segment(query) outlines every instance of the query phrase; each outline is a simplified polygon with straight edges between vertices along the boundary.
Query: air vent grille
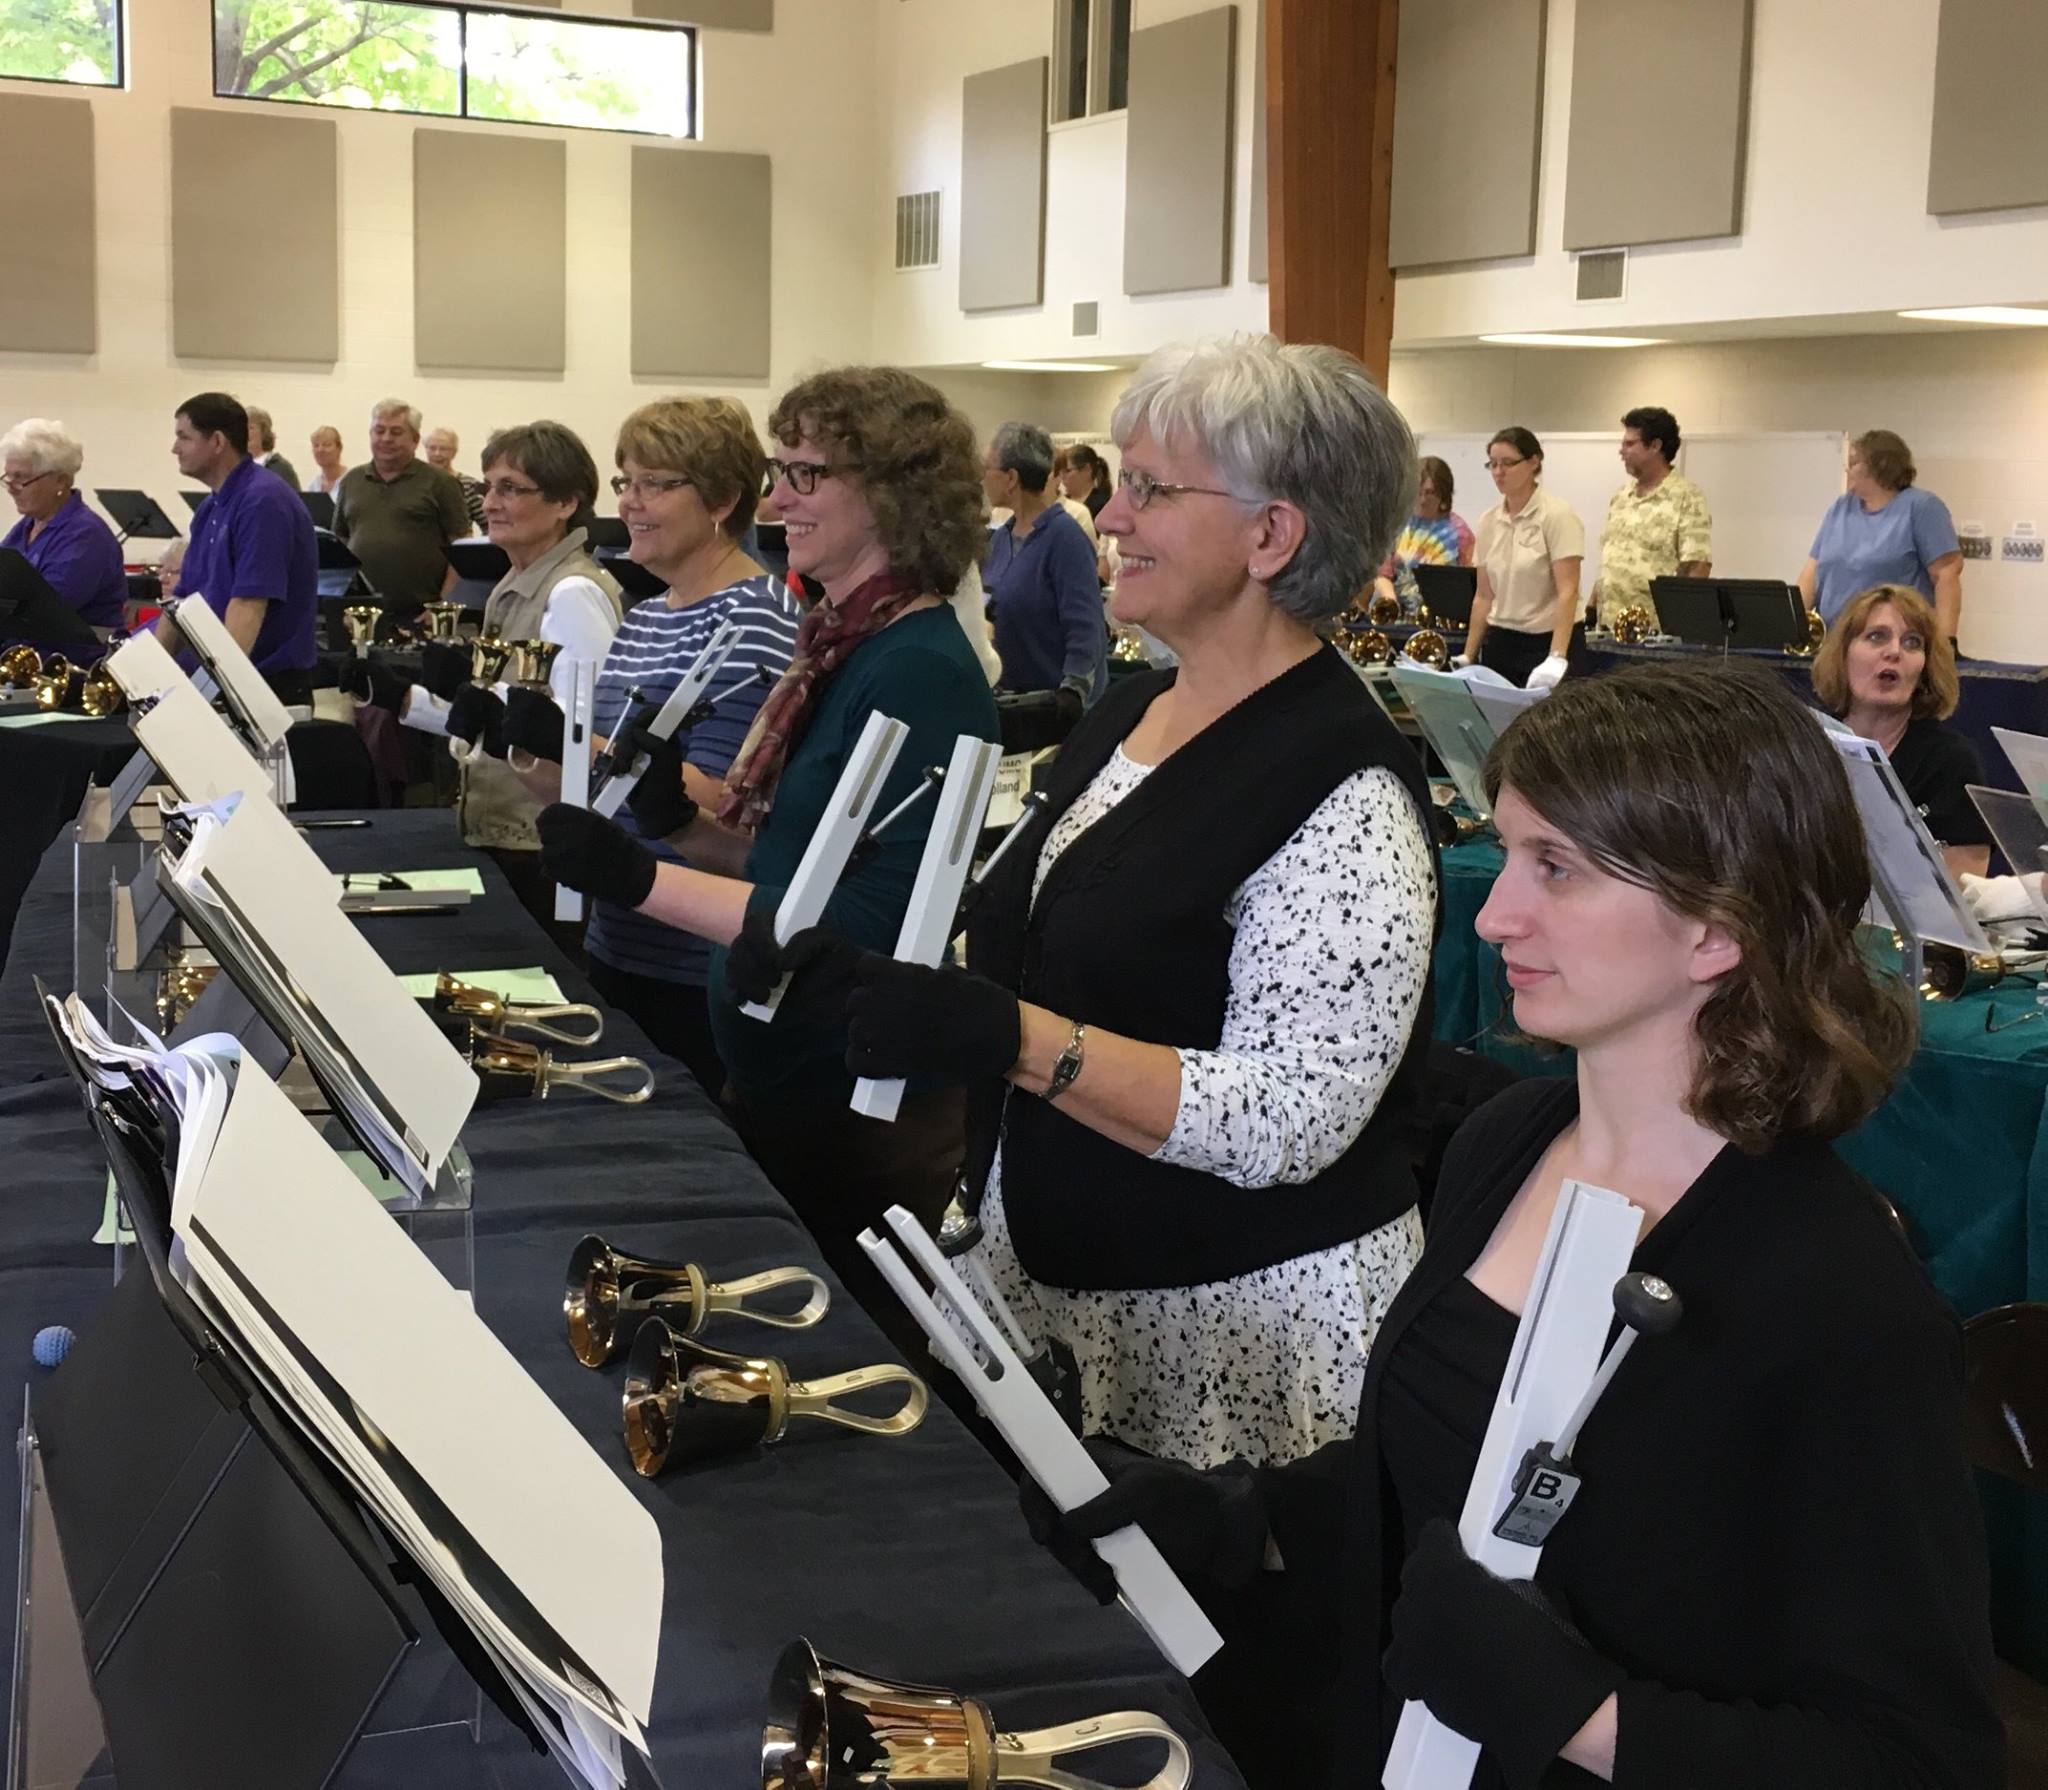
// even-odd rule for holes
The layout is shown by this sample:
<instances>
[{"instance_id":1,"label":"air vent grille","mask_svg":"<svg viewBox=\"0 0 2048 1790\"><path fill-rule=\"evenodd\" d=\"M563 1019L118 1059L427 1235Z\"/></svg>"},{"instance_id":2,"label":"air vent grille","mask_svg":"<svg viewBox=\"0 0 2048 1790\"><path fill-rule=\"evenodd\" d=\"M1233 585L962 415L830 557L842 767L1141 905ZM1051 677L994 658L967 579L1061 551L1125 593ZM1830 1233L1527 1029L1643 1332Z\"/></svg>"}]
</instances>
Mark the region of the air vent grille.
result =
<instances>
[{"instance_id":1,"label":"air vent grille","mask_svg":"<svg viewBox=\"0 0 2048 1790\"><path fill-rule=\"evenodd\" d=\"M940 259L939 238L940 190L898 196L896 203L895 230L895 267L899 270L938 267Z\"/></svg>"},{"instance_id":2,"label":"air vent grille","mask_svg":"<svg viewBox=\"0 0 2048 1790\"><path fill-rule=\"evenodd\" d=\"M1607 301L1625 297L1628 253L1624 247L1615 249L1585 252L1576 256L1576 299L1580 302Z\"/></svg>"}]
</instances>

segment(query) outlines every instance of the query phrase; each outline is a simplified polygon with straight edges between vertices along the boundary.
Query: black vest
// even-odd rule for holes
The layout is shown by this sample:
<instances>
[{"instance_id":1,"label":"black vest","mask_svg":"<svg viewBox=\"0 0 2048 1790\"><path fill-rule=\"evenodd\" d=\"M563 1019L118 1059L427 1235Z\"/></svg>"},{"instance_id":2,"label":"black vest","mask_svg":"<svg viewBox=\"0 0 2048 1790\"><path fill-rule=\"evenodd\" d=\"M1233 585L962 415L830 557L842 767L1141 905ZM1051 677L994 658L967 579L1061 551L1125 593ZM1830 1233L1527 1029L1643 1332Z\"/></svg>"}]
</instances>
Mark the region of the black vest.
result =
<instances>
[{"instance_id":1,"label":"black vest","mask_svg":"<svg viewBox=\"0 0 2048 1790\"><path fill-rule=\"evenodd\" d=\"M1401 776L1427 825L1428 795L1418 758L1334 649L1326 647L1244 700L1169 757L1057 859L1033 907L1030 887L1047 829L1086 787L1174 676L1171 671L1122 679L1064 743L1051 772L1046 812L997 868L970 926L971 966L1052 1012L1123 1035L1180 1048L1213 1049L1222 1037L1234 931L1223 915L1234 890L1281 849L1334 788L1359 769L1383 764ZM1308 1183L1248 1191L1196 1170L1158 1163L1076 1122L1043 1098L978 1089L970 1117L969 1185L980 1186L1001 1128L1004 1208L1021 1266L1039 1282L1070 1288L1140 1288L1194 1285L1229 1278L1362 1236L1412 1205L1425 1125L1419 1083L1432 1023L1428 988L1403 1059L1366 1128L1340 1160Z\"/></svg>"}]
</instances>

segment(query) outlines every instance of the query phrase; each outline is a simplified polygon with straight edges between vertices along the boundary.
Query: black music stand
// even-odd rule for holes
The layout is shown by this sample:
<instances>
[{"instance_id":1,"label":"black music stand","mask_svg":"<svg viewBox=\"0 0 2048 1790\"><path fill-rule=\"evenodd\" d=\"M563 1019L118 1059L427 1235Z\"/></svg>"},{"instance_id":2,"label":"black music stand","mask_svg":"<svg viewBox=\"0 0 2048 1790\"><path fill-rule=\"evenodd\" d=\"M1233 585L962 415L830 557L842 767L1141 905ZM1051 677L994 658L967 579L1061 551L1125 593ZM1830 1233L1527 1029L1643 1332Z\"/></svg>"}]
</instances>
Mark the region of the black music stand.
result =
<instances>
[{"instance_id":1,"label":"black music stand","mask_svg":"<svg viewBox=\"0 0 2048 1790\"><path fill-rule=\"evenodd\" d=\"M302 491L298 494L316 527L332 530L335 512L334 500L330 493L323 491Z\"/></svg>"},{"instance_id":2,"label":"black music stand","mask_svg":"<svg viewBox=\"0 0 2048 1790\"><path fill-rule=\"evenodd\" d=\"M1796 589L1783 581L1668 577L1653 578L1650 591L1663 630L1691 644L1724 650L1760 649L1781 651L1806 641L1808 634L1804 605Z\"/></svg>"},{"instance_id":3,"label":"black music stand","mask_svg":"<svg viewBox=\"0 0 2048 1790\"><path fill-rule=\"evenodd\" d=\"M197 492L181 489L179 495L187 505L189 510L195 513L211 494L210 492Z\"/></svg>"},{"instance_id":4,"label":"black music stand","mask_svg":"<svg viewBox=\"0 0 2048 1790\"><path fill-rule=\"evenodd\" d=\"M1421 603L1429 609L1433 627L1467 628L1476 594L1477 568L1468 566L1447 566L1419 563L1410 568L1415 578Z\"/></svg>"},{"instance_id":5,"label":"black music stand","mask_svg":"<svg viewBox=\"0 0 2048 1790\"><path fill-rule=\"evenodd\" d=\"M625 551L601 548L593 555L598 564L613 576L627 595L637 601L662 595L667 588L658 576L631 559Z\"/></svg>"},{"instance_id":6,"label":"black music stand","mask_svg":"<svg viewBox=\"0 0 2048 1790\"><path fill-rule=\"evenodd\" d=\"M350 548L328 529L315 526L316 556L316 590L321 599L342 599L368 594L369 587L362 574L360 561Z\"/></svg>"},{"instance_id":7,"label":"black music stand","mask_svg":"<svg viewBox=\"0 0 2048 1790\"><path fill-rule=\"evenodd\" d=\"M1721 607L1718 583L1713 579L1658 577L1651 581L1651 595L1662 631L1690 644L1721 649L1727 645L1727 630Z\"/></svg>"},{"instance_id":8,"label":"black music stand","mask_svg":"<svg viewBox=\"0 0 2048 1790\"><path fill-rule=\"evenodd\" d=\"M595 557L600 549L613 548L623 551L629 546L630 537L626 525L619 517L590 516L582 524L586 533L585 547Z\"/></svg>"},{"instance_id":9,"label":"black music stand","mask_svg":"<svg viewBox=\"0 0 2048 1790\"><path fill-rule=\"evenodd\" d=\"M0 548L0 643L26 640L42 647L73 649L97 656L103 644L88 623L62 599L24 555L12 549Z\"/></svg>"},{"instance_id":10,"label":"black music stand","mask_svg":"<svg viewBox=\"0 0 2048 1790\"><path fill-rule=\"evenodd\" d=\"M132 538L171 540L180 537L181 531L147 493L140 490L120 488L96 488L94 494L99 504L114 521L122 541Z\"/></svg>"}]
</instances>

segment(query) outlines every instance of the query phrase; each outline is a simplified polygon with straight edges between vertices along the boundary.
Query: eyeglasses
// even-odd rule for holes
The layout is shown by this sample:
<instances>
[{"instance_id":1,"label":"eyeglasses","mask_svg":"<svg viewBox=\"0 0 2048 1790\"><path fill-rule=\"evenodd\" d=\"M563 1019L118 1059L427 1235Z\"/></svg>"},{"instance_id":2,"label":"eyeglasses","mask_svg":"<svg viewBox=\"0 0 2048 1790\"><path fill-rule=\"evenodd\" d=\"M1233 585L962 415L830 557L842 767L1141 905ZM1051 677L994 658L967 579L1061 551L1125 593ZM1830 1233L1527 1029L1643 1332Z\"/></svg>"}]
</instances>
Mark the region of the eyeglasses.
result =
<instances>
[{"instance_id":1,"label":"eyeglasses","mask_svg":"<svg viewBox=\"0 0 2048 1790\"><path fill-rule=\"evenodd\" d=\"M645 501L694 484L690 479L678 477L664 478L642 475L629 478L623 475L615 475L608 481L614 494L621 497L631 494L636 500Z\"/></svg>"},{"instance_id":2,"label":"eyeglasses","mask_svg":"<svg viewBox=\"0 0 2048 1790\"><path fill-rule=\"evenodd\" d=\"M10 475L0 478L0 482L10 493L17 494L43 479L54 476L54 469L22 477L18 477Z\"/></svg>"},{"instance_id":3,"label":"eyeglasses","mask_svg":"<svg viewBox=\"0 0 2048 1790\"><path fill-rule=\"evenodd\" d=\"M508 479L484 481L482 489L486 497L495 497L504 502L510 502L520 498L541 495L539 486L518 483ZM614 489L618 489L619 481L614 480Z\"/></svg>"},{"instance_id":4,"label":"eyeglasses","mask_svg":"<svg viewBox=\"0 0 2048 1790\"><path fill-rule=\"evenodd\" d=\"M1529 456L1520 456L1513 458L1489 458L1487 462L1488 471L1496 473L1501 472L1526 462Z\"/></svg>"},{"instance_id":5,"label":"eyeglasses","mask_svg":"<svg viewBox=\"0 0 2048 1790\"><path fill-rule=\"evenodd\" d=\"M1186 494L1214 495L1242 502L1237 494L1228 490L1161 481L1141 471L1125 468L1118 472L1118 489L1125 494L1134 510L1144 511L1158 495L1176 496Z\"/></svg>"},{"instance_id":6,"label":"eyeglasses","mask_svg":"<svg viewBox=\"0 0 2048 1790\"><path fill-rule=\"evenodd\" d=\"M800 497L814 494L820 478L835 477L858 468L851 463L835 466L818 462L786 462L771 458L767 463L771 484L785 479Z\"/></svg>"}]
</instances>

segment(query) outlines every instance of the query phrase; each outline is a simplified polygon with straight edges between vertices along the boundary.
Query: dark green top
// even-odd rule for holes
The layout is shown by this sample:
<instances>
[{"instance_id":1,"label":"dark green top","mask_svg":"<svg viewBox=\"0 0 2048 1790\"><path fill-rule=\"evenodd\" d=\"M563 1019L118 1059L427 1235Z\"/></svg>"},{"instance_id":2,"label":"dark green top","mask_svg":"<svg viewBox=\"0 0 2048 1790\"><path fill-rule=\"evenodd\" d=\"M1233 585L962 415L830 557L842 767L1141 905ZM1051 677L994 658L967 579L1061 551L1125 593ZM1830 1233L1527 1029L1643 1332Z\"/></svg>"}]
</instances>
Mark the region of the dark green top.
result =
<instances>
[{"instance_id":1,"label":"dark green top","mask_svg":"<svg viewBox=\"0 0 2048 1790\"><path fill-rule=\"evenodd\" d=\"M824 686L782 774L772 808L747 858L744 875L756 885L749 907L778 905L872 710L906 723L910 733L870 814L878 818L907 796L927 766L946 764L960 734L1000 740L996 709L988 683L953 611L944 605L906 615L859 646ZM852 1087L843 1063L844 1031L802 1026L786 1015L765 1023L741 1013L724 986L725 950L711 955L708 993L714 1037L732 1082L739 1094L780 1098ZM863 947L893 952L936 804L928 800L887 833L869 861L839 882L822 921Z\"/></svg>"},{"instance_id":2,"label":"dark green top","mask_svg":"<svg viewBox=\"0 0 2048 1790\"><path fill-rule=\"evenodd\" d=\"M379 477L369 461L348 469L336 490L334 532L362 562L369 584L388 603L422 604L439 598L449 568L444 543L466 536L472 527L462 490L452 475L416 457L389 480Z\"/></svg>"}]
</instances>

